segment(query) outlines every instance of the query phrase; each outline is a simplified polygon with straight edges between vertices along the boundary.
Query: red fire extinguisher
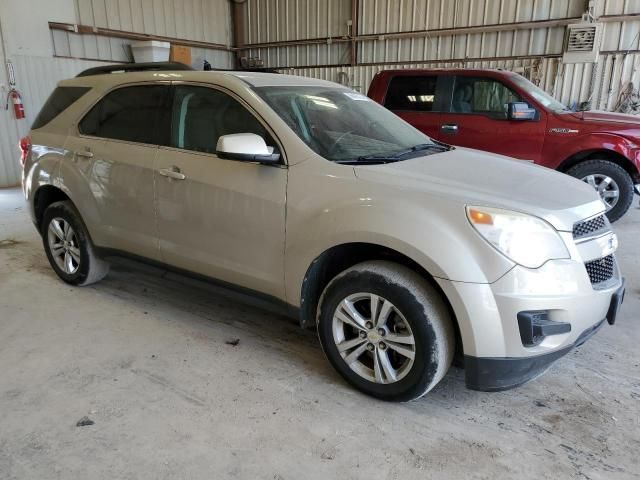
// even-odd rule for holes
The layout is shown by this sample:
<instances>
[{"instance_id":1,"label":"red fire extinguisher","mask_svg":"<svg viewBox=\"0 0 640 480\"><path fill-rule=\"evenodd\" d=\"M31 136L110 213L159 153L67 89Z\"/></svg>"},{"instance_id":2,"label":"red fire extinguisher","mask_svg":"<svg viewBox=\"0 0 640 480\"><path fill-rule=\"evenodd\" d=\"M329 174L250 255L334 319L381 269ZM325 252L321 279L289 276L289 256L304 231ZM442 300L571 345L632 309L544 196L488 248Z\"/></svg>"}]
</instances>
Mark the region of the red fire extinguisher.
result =
<instances>
[{"instance_id":1,"label":"red fire extinguisher","mask_svg":"<svg viewBox=\"0 0 640 480\"><path fill-rule=\"evenodd\" d=\"M18 120L25 118L25 114L24 107L20 93L14 88L10 88L7 98L5 109L8 110L9 102L10 99L13 106L15 118Z\"/></svg>"}]
</instances>

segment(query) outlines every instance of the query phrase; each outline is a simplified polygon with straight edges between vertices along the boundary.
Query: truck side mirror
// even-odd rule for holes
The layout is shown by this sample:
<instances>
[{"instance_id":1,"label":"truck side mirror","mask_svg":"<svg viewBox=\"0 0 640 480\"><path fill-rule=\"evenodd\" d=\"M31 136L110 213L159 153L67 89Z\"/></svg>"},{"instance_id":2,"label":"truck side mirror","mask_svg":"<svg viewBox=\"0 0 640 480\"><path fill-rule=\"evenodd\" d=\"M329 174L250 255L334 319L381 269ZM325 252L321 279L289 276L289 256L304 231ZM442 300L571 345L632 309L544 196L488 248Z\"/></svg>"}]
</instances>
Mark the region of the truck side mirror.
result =
<instances>
[{"instance_id":1,"label":"truck side mirror","mask_svg":"<svg viewBox=\"0 0 640 480\"><path fill-rule=\"evenodd\" d=\"M273 152L273 148L267 146L264 139L260 136L252 133L240 133L220 136L218 140L216 149L216 153L219 158L233 160L266 164L277 164L280 160L280 154Z\"/></svg>"},{"instance_id":2,"label":"truck side mirror","mask_svg":"<svg viewBox=\"0 0 640 480\"><path fill-rule=\"evenodd\" d=\"M530 107L527 103L523 102L509 102L508 105L508 113L507 118L510 120L536 120L537 113L535 109Z\"/></svg>"}]
</instances>

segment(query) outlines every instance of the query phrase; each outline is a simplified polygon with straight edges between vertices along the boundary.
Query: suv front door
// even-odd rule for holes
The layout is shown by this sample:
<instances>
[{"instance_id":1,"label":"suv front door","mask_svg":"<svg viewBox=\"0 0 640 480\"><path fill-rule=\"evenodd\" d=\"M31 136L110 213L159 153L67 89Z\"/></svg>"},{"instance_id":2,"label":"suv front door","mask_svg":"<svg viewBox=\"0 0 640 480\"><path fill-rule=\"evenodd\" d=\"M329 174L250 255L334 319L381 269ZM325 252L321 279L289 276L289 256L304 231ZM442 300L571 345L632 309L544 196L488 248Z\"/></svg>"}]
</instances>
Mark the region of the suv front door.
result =
<instances>
[{"instance_id":1,"label":"suv front door","mask_svg":"<svg viewBox=\"0 0 640 480\"><path fill-rule=\"evenodd\" d=\"M495 78L457 75L454 82L448 110L441 115L440 138L445 143L487 151L536 162L540 161L546 128L546 113L537 107L536 120L508 120L507 115L507 106L509 102L520 102L524 101L516 92Z\"/></svg>"},{"instance_id":2,"label":"suv front door","mask_svg":"<svg viewBox=\"0 0 640 480\"><path fill-rule=\"evenodd\" d=\"M170 84L146 84L120 87L108 93L94 105L78 124L78 134L68 136L65 148L73 153L74 171L83 176L82 183L88 184L87 197L75 199L96 245L103 246L158 260L157 235L154 210L153 169L158 143L164 135L163 130L168 128L168 123L163 119L170 89Z\"/></svg>"},{"instance_id":3,"label":"suv front door","mask_svg":"<svg viewBox=\"0 0 640 480\"><path fill-rule=\"evenodd\" d=\"M155 176L159 243L162 259L167 264L280 298L284 296L284 274L285 210L287 171L284 165L270 166L218 158L215 152L218 138L223 135L238 133L254 133L262 136L269 146L276 146L266 128L240 101L227 92L208 86L176 84L173 91L172 125L169 146L160 147L156 161Z\"/></svg>"}]
</instances>

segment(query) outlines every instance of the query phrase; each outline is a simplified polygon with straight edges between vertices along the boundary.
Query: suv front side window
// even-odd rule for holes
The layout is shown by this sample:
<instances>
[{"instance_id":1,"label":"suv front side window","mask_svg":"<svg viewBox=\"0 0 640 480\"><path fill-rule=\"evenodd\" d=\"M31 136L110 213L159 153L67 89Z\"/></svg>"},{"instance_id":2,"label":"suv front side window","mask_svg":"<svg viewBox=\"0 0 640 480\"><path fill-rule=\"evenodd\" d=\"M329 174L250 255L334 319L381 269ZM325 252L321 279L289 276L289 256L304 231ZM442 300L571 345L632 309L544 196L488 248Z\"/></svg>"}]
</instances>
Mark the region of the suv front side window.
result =
<instances>
[{"instance_id":1,"label":"suv front side window","mask_svg":"<svg viewBox=\"0 0 640 480\"><path fill-rule=\"evenodd\" d=\"M215 154L218 140L220 136L239 133L253 133L262 137L268 145L273 145L273 141L265 128L242 104L228 94L212 88L184 85L177 85L175 89L174 101L172 114L171 147L200 152Z\"/></svg>"},{"instance_id":2,"label":"suv front side window","mask_svg":"<svg viewBox=\"0 0 640 480\"><path fill-rule=\"evenodd\" d=\"M162 85L141 85L119 88L109 93L88 112L79 124L79 130L81 134L104 138L156 145L166 143L164 132L166 128L165 114L166 110L165 106L168 98L169 87Z\"/></svg>"},{"instance_id":3,"label":"suv front side window","mask_svg":"<svg viewBox=\"0 0 640 480\"><path fill-rule=\"evenodd\" d=\"M450 110L451 113L467 113L482 114L495 119L507 119L508 104L512 102L522 102L521 97L503 84L495 79L484 77L477 77L457 76L455 82Z\"/></svg>"}]
</instances>

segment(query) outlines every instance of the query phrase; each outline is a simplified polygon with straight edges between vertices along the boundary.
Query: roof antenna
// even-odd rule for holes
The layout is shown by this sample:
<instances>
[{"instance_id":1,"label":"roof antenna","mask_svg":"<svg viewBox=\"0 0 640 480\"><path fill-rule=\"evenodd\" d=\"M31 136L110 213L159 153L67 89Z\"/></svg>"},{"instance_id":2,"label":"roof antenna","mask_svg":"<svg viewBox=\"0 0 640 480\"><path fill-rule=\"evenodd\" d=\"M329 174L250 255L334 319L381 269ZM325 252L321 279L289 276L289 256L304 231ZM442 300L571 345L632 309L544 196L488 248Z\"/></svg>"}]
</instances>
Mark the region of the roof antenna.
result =
<instances>
[{"instance_id":1,"label":"roof antenna","mask_svg":"<svg viewBox=\"0 0 640 480\"><path fill-rule=\"evenodd\" d=\"M211 71L212 69L212 67L210 63L205 59L204 60L204 66L203 70L206 71Z\"/></svg>"}]
</instances>

